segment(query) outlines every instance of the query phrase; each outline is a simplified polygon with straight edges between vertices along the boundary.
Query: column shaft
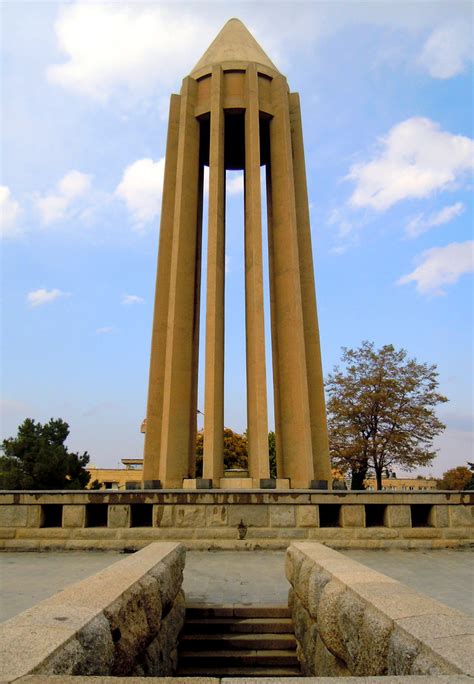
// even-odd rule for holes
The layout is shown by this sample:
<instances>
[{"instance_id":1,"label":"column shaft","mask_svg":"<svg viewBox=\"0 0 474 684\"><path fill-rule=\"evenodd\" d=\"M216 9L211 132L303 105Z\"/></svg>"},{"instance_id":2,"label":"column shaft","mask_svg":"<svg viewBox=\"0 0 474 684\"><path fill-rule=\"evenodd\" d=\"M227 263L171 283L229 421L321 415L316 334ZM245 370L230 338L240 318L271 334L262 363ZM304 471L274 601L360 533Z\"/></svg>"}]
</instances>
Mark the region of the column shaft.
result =
<instances>
[{"instance_id":1,"label":"column shaft","mask_svg":"<svg viewBox=\"0 0 474 684\"><path fill-rule=\"evenodd\" d=\"M331 476L323 375L315 289L310 222L303 140L299 95L295 93L290 95L290 114L295 192L295 199L297 223L301 289L309 399L314 469L314 478L321 480L330 480Z\"/></svg>"},{"instance_id":2,"label":"column shaft","mask_svg":"<svg viewBox=\"0 0 474 684\"><path fill-rule=\"evenodd\" d=\"M223 104L223 75L221 66L215 66L212 71L211 98L208 220L207 290L206 313L205 388L203 477L213 480L214 485L218 486L219 478L223 476L224 411L224 341L225 269L225 177L224 154L224 130L225 122Z\"/></svg>"},{"instance_id":3,"label":"column shaft","mask_svg":"<svg viewBox=\"0 0 474 684\"><path fill-rule=\"evenodd\" d=\"M173 233L165 371L160 468L160 477L165 487L182 487L182 479L187 476L190 457L194 393L193 378L196 314L196 260L198 239L199 179L199 123L194 115L197 83L188 76L183 82L181 98Z\"/></svg>"},{"instance_id":4,"label":"column shaft","mask_svg":"<svg viewBox=\"0 0 474 684\"><path fill-rule=\"evenodd\" d=\"M174 212L180 105L180 95L171 95L169 117L160 227L158 260L152 335L147 408L147 418L145 438L143 481L154 481L159 480L161 435L163 403L163 386L164 382L170 277Z\"/></svg>"},{"instance_id":5,"label":"column shaft","mask_svg":"<svg viewBox=\"0 0 474 684\"><path fill-rule=\"evenodd\" d=\"M259 110L258 95L258 79L256 65L252 63L248 66L246 74L245 148L245 271L246 293L246 354L247 376L247 403L249 474L252 478L269 478L268 442L268 427L266 381L263 282L261 208Z\"/></svg>"},{"instance_id":6,"label":"column shaft","mask_svg":"<svg viewBox=\"0 0 474 684\"><path fill-rule=\"evenodd\" d=\"M272 99L274 115L270 125L270 141L272 200L272 233L274 256L274 273L276 316L281 435L280 440L283 464L282 476L291 478L291 487L308 487L313 477L313 466L303 322L302 310L294 184L292 158L288 94L286 80L279 75L272 80Z\"/></svg>"},{"instance_id":7,"label":"column shaft","mask_svg":"<svg viewBox=\"0 0 474 684\"><path fill-rule=\"evenodd\" d=\"M272 359L275 429L276 455L277 477L282 477L283 470L282 453L280 441L281 430L280 388L278 357L278 337L277 332L278 328L276 318L277 314L275 284L274 261L273 217L272 212L273 201L272 196L271 168L269 163L266 169L267 216L268 245L269 263L269 278L271 325Z\"/></svg>"}]
</instances>

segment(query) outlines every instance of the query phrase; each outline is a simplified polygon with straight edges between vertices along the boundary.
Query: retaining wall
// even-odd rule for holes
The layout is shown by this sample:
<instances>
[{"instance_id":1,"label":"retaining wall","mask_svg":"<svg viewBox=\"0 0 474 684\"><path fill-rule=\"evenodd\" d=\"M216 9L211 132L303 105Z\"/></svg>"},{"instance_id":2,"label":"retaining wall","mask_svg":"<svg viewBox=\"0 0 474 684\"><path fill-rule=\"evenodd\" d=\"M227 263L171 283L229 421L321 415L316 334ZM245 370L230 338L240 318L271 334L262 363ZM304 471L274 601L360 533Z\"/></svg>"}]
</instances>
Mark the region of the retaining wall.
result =
<instances>
[{"instance_id":1,"label":"retaining wall","mask_svg":"<svg viewBox=\"0 0 474 684\"><path fill-rule=\"evenodd\" d=\"M184 622L185 608L184 595L181 588L186 551L182 545L169 542L151 543L147 548L117 562L98 573L69 587L0 625L0 679L2 683L15 681L28 674L49 675L60 675L59 681L65 681L68 675L128 675L171 676L176 667L178 635Z\"/></svg>"},{"instance_id":2,"label":"retaining wall","mask_svg":"<svg viewBox=\"0 0 474 684\"><path fill-rule=\"evenodd\" d=\"M116 493L87 491L77 492L0 492L0 548L15 549L107 549L140 548L155 540L177 540L192 548L250 549L255 548L286 548L293 540L316 540L337 548L429 547L436 548L469 545L474 537L473 516L474 493L466 492L317 492L297 490L272 491L264 490L234 491L133 491Z\"/></svg>"},{"instance_id":3,"label":"retaining wall","mask_svg":"<svg viewBox=\"0 0 474 684\"><path fill-rule=\"evenodd\" d=\"M474 665L472 657L474 638L474 620L460 612L413 590L391 578L366 567L321 544L302 542L291 545L286 554L286 573L291 585L289 602L294 622L298 656L304 675L344 677L394 675L404 679L412 675L427 675L435 682L438 675L459 675L474 676Z\"/></svg>"}]
</instances>

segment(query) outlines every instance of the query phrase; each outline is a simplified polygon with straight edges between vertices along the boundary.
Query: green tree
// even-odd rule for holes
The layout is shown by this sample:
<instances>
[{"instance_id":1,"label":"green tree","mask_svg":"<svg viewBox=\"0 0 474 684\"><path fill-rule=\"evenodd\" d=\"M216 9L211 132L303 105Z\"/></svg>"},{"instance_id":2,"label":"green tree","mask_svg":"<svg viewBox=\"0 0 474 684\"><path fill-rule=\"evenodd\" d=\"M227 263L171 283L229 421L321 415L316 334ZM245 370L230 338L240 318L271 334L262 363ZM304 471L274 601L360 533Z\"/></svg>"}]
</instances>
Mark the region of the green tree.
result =
<instances>
[{"instance_id":1,"label":"green tree","mask_svg":"<svg viewBox=\"0 0 474 684\"><path fill-rule=\"evenodd\" d=\"M276 450L276 437L274 432L270 431L268 435L269 456L270 474L270 478L277 478Z\"/></svg>"},{"instance_id":2,"label":"green tree","mask_svg":"<svg viewBox=\"0 0 474 684\"><path fill-rule=\"evenodd\" d=\"M226 469L235 468L241 468L246 469L248 465L247 438L245 433L242 434L235 432L229 428L224 428L224 445L223 449L224 455L224 466ZM196 440L196 477L202 477L203 466L204 434L202 431L197 433Z\"/></svg>"},{"instance_id":3,"label":"green tree","mask_svg":"<svg viewBox=\"0 0 474 684\"><path fill-rule=\"evenodd\" d=\"M342 471L351 473L353 489L362 489L364 480L370 470L374 470L379 490L382 486L383 472L395 465L407 471L430 463L437 453L432 448L432 441L445 427L435 414L435 407L440 403L445 403L448 399L438 392L438 374L435 365L430 365L408 358L405 350L397 350L391 345L386 345L377 351L372 343L366 341L357 349L343 348L342 360L344 368L335 367L326 384L328 395L328 421L331 455L334 467Z\"/></svg>"},{"instance_id":4,"label":"green tree","mask_svg":"<svg viewBox=\"0 0 474 684\"><path fill-rule=\"evenodd\" d=\"M84 489L90 480L90 475L86 469L90 457L85 451L81 456L77 453L70 453L64 443L69 434L69 425L61 419L52 419L43 425L28 418L19 426L17 437L5 439L2 444L3 453L0 457L0 488L17 490L22 489Z\"/></svg>"},{"instance_id":5,"label":"green tree","mask_svg":"<svg viewBox=\"0 0 474 684\"><path fill-rule=\"evenodd\" d=\"M465 466L459 466L448 470L444 473L441 479L437 481L437 489L444 490L460 490L467 489L471 482L473 473L472 473L470 468Z\"/></svg>"}]
</instances>

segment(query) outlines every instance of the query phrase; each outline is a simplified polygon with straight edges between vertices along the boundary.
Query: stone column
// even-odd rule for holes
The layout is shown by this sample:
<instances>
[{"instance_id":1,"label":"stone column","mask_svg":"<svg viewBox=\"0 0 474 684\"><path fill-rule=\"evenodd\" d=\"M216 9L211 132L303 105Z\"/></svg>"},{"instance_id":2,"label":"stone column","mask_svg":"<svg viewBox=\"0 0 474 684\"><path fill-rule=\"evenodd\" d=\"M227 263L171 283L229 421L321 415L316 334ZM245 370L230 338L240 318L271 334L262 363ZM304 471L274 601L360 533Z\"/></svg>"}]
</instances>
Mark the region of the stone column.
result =
<instances>
[{"instance_id":1,"label":"stone column","mask_svg":"<svg viewBox=\"0 0 474 684\"><path fill-rule=\"evenodd\" d=\"M145 436L143 478L145 487L152 487L159 484L160 454L163 401L163 386L165 371L165 364L171 260L174 212L180 108L180 95L171 95L162 201L154 314L153 322L147 412L147 424Z\"/></svg>"},{"instance_id":2,"label":"stone column","mask_svg":"<svg viewBox=\"0 0 474 684\"><path fill-rule=\"evenodd\" d=\"M289 96L294 181L301 291L309 401L314 471L314 479L331 483L331 476L323 374L320 345L315 289L311 235L302 128L299 95L295 93Z\"/></svg>"},{"instance_id":3,"label":"stone column","mask_svg":"<svg viewBox=\"0 0 474 684\"><path fill-rule=\"evenodd\" d=\"M260 479L269 477L267 401L266 388L265 343L263 290L262 237L260 171L260 149L258 83L256 65L252 63L247 67L246 78L245 145L245 272L246 294L246 354L247 376L247 403L249 474L252 478Z\"/></svg>"},{"instance_id":4,"label":"stone column","mask_svg":"<svg viewBox=\"0 0 474 684\"><path fill-rule=\"evenodd\" d=\"M224 345L225 231L225 185L224 140L223 77L222 67L217 66L212 68L211 97L210 144L209 178L207 284L206 324L204 440L203 477L212 480L214 486L218 486L223 473L224 413Z\"/></svg>"},{"instance_id":5,"label":"stone column","mask_svg":"<svg viewBox=\"0 0 474 684\"><path fill-rule=\"evenodd\" d=\"M194 368L196 331L196 257L198 241L199 179L199 123L194 114L197 82L188 76L183 82L181 97L172 249L170 273L169 303L164 385L160 470L160 479L165 487L182 488L183 478L189 476L189 467L192 433L195 429L196 406L193 410L194 393L193 372Z\"/></svg>"},{"instance_id":6,"label":"stone column","mask_svg":"<svg viewBox=\"0 0 474 684\"><path fill-rule=\"evenodd\" d=\"M268 246L269 262L269 279L270 301L271 325L272 357L274 408L275 431L276 455L277 477L282 477L283 469L282 453L280 441L281 429L280 388L278 358L278 345L277 330L278 328L276 320L277 310L276 303L274 263L274 243L273 234L272 197L271 168L268 163L266 170L267 217Z\"/></svg>"},{"instance_id":7,"label":"stone column","mask_svg":"<svg viewBox=\"0 0 474 684\"><path fill-rule=\"evenodd\" d=\"M280 443L282 454L283 471L279 477L289 477L293 488L307 488L314 477L306 365L298 244L289 111L288 89L285 78L277 75L272 81L272 99L274 115L270 125L271 191L272 210L273 272L276 314L275 318L280 405Z\"/></svg>"}]
</instances>

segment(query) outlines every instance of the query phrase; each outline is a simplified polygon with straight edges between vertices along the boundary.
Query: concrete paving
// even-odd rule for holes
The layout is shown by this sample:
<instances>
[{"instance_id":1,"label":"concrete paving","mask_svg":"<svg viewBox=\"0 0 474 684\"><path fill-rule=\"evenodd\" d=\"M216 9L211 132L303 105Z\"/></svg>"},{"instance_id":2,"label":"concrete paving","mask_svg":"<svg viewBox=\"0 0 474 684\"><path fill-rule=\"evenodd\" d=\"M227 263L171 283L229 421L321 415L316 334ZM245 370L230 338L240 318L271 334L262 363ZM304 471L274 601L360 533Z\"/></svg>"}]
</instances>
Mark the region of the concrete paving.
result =
<instances>
[{"instance_id":1,"label":"concrete paving","mask_svg":"<svg viewBox=\"0 0 474 684\"><path fill-rule=\"evenodd\" d=\"M270 551L237 552L232 551L188 551L184 579L184 587L188 602L256 604L261 603L286 604L289 586L284 573L284 551ZM71 584L98 571L124 556L114 552L82 552L4 552L0 554L0 612L2 621L7 619ZM382 551L352 550L343 553L420 591L457 609L474 616L474 554L467 550L386 550Z\"/></svg>"},{"instance_id":2,"label":"concrete paving","mask_svg":"<svg viewBox=\"0 0 474 684\"><path fill-rule=\"evenodd\" d=\"M2 551L0 555L0 620L4 621L25 610L35 604L62 590L66 587L99 571L124 556L118 552L89 551L41 552L18 552Z\"/></svg>"}]
</instances>

